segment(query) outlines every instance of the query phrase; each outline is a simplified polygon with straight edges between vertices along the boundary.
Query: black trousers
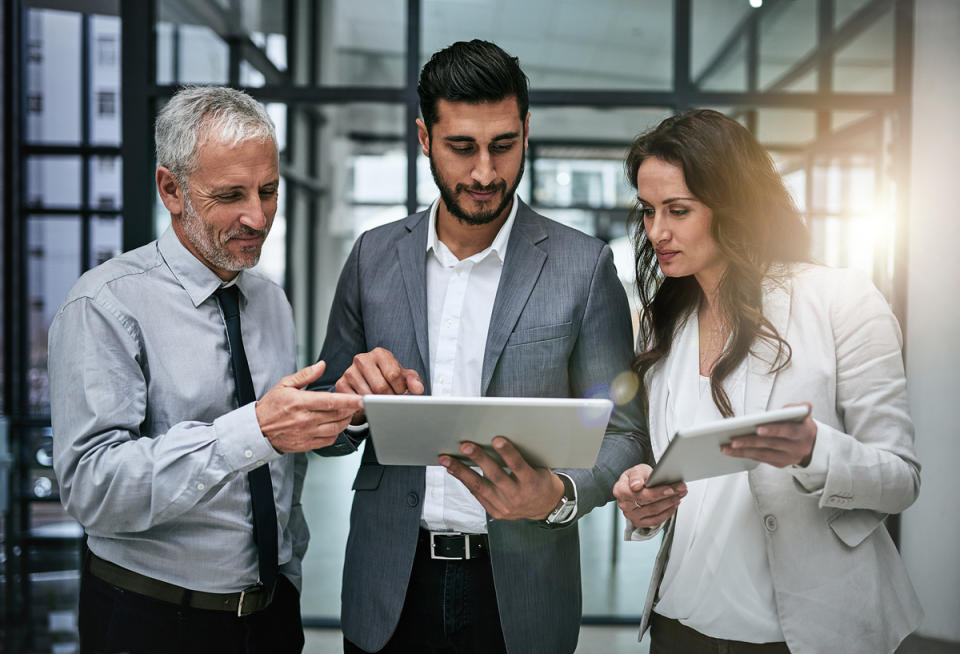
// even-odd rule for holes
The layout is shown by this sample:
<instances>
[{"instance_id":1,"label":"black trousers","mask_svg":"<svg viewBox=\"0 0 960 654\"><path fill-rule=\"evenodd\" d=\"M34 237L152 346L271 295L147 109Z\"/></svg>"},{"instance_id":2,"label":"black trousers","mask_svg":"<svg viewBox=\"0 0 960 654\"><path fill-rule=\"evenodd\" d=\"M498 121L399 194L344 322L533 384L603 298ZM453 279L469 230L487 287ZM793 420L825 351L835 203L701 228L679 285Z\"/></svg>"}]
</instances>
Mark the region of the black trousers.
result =
<instances>
[{"instance_id":1,"label":"black trousers","mask_svg":"<svg viewBox=\"0 0 960 654\"><path fill-rule=\"evenodd\" d=\"M261 611L241 618L230 612L183 607L135 593L109 584L84 569L82 573L79 606L80 650L82 654L109 654L123 652L131 654L239 654L300 654L304 644L298 592L291 582L281 573L272 603Z\"/></svg>"},{"instance_id":2,"label":"black trousers","mask_svg":"<svg viewBox=\"0 0 960 654\"><path fill-rule=\"evenodd\" d=\"M429 540L421 537L397 630L379 654L497 654L506 652L497 604L491 565L488 557L456 561L435 560L430 558ZM344 650L346 654L364 654L364 650L344 638Z\"/></svg>"},{"instance_id":3,"label":"black trousers","mask_svg":"<svg viewBox=\"0 0 960 654\"><path fill-rule=\"evenodd\" d=\"M652 613L651 618L651 641L650 654L790 654L786 644L782 642L758 644L714 638L703 634L675 620Z\"/></svg>"}]
</instances>

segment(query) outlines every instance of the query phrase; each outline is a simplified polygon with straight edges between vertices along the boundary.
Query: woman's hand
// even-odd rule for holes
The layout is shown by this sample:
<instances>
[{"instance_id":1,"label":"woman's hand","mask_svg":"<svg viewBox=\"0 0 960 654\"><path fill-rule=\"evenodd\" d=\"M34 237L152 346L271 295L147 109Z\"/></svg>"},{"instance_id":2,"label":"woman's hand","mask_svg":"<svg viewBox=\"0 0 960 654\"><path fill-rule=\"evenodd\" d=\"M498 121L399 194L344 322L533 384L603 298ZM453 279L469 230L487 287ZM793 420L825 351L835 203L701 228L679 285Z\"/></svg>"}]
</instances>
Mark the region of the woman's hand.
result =
<instances>
[{"instance_id":1,"label":"woman's hand","mask_svg":"<svg viewBox=\"0 0 960 654\"><path fill-rule=\"evenodd\" d=\"M805 467L810 462L817 435L817 426L809 412L802 422L787 422L773 423L757 426L756 435L735 437L730 444L720 446L724 455L751 459L781 468L793 464ZM813 409L809 403L801 403L807 407Z\"/></svg>"},{"instance_id":2,"label":"woman's hand","mask_svg":"<svg viewBox=\"0 0 960 654\"><path fill-rule=\"evenodd\" d=\"M640 464L623 472L613 488L613 493L624 516L636 528L654 527L663 523L676 512L680 502L687 492L685 484L681 482L649 488L645 484L652 471L650 465Z\"/></svg>"}]
</instances>

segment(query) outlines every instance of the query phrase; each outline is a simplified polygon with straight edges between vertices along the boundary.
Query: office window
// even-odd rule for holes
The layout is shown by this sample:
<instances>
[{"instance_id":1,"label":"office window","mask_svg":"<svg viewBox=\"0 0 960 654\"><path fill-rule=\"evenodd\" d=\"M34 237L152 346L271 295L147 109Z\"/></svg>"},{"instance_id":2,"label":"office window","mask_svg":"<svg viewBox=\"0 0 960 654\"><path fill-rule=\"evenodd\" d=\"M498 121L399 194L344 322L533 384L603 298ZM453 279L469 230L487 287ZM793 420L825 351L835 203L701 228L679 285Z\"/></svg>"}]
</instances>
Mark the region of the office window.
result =
<instances>
[{"instance_id":1,"label":"office window","mask_svg":"<svg viewBox=\"0 0 960 654\"><path fill-rule=\"evenodd\" d=\"M81 220L75 216L36 215L29 218L27 224L28 250L29 254L27 263L28 283L27 291L30 304L28 320L28 407L31 413L42 415L49 413L49 389L47 377L47 334L55 312L82 270L80 258Z\"/></svg>"},{"instance_id":2,"label":"office window","mask_svg":"<svg viewBox=\"0 0 960 654\"><path fill-rule=\"evenodd\" d=\"M116 113L116 93L113 91L101 91L97 93L97 113L99 117L114 116Z\"/></svg>"},{"instance_id":3,"label":"office window","mask_svg":"<svg viewBox=\"0 0 960 654\"><path fill-rule=\"evenodd\" d=\"M43 144L72 145L79 144L81 139L81 118L78 108L81 97L81 67L82 63L81 50L82 16L77 12L31 9L27 15L27 43L35 44L28 47L41 56L33 58L28 57L25 80L27 95L43 98L33 105L39 107L41 102L44 110L28 111L26 118L26 138L28 142Z\"/></svg>"},{"instance_id":4,"label":"office window","mask_svg":"<svg viewBox=\"0 0 960 654\"><path fill-rule=\"evenodd\" d=\"M37 93L27 95L27 108L29 113L42 113L43 109L43 95Z\"/></svg>"},{"instance_id":5,"label":"office window","mask_svg":"<svg viewBox=\"0 0 960 654\"><path fill-rule=\"evenodd\" d=\"M43 60L43 42L38 39L31 39L27 45L27 61L30 63L41 63Z\"/></svg>"},{"instance_id":6,"label":"office window","mask_svg":"<svg viewBox=\"0 0 960 654\"><path fill-rule=\"evenodd\" d=\"M96 40L97 63L101 66L114 66L117 62L117 53L118 45L116 37L112 36L98 36Z\"/></svg>"},{"instance_id":7,"label":"office window","mask_svg":"<svg viewBox=\"0 0 960 654\"><path fill-rule=\"evenodd\" d=\"M510 11L492 11L488 4L423 0L421 27L422 41L419 63L421 67L432 53L456 41L478 38L493 41L518 58L534 89L668 89L672 86L673 2L661 0L637 0L627 3L617 0L598 0L591 2L531 0L510 5Z\"/></svg>"}]
</instances>

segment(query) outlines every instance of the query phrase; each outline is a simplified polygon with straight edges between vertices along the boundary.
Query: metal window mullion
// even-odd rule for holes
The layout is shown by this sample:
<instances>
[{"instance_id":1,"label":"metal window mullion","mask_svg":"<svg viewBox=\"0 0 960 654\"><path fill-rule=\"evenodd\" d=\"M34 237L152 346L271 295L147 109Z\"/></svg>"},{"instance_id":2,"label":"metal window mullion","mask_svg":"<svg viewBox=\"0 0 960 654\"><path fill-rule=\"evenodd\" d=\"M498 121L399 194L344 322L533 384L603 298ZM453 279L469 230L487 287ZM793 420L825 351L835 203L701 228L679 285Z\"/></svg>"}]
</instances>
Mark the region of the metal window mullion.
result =
<instances>
[{"instance_id":1,"label":"metal window mullion","mask_svg":"<svg viewBox=\"0 0 960 654\"><path fill-rule=\"evenodd\" d=\"M417 160L420 148L415 121L419 114L419 103L416 89L419 76L419 58L421 42L421 0L407 0L406 80L404 92L406 127L406 140L407 196L406 207L408 215L414 213L418 208L417 187Z\"/></svg>"},{"instance_id":2,"label":"metal window mullion","mask_svg":"<svg viewBox=\"0 0 960 654\"><path fill-rule=\"evenodd\" d=\"M833 89L834 48L828 46L834 42L835 0L819 0L818 7L817 52L817 92L823 94L831 93ZM831 114L830 109L819 109L816 113L816 129L817 139L829 135L832 127Z\"/></svg>"},{"instance_id":3,"label":"metal window mullion","mask_svg":"<svg viewBox=\"0 0 960 654\"><path fill-rule=\"evenodd\" d=\"M175 84L180 82L182 78L182 60L180 55L181 39L181 25L176 22L171 23L172 28L171 37L171 66L173 77L173 81Z\"/></svg>"},{"instance_id":4,"label":"metal window mullion","mask_svg":"<svg viewBox=\"0 0 960 654\"><path fill-rule=\"evenodd\" d=\"M122 127L123 189L123 250L130 250L145 244L154 237L152 214L154 191L152 184L153 153L150 147L154 109L154 97L149 90L155 88L156 76L155 0L121 0L121 84L123 115Z\"/></svg>"},{"instance_id":5,"label":"metal window mullion","mask_svg":"<svg viewBox=\"0 0 960 654\"><path fill-rule=\"evenodd\" d=\"M691 0L674 0L674 24L673 34L674 38L673 59L673 90L676 97L674 109L678 114L695 105L692 97L693 87L691 69L692 17Z\"/></svg>"},{"instance_id":6,"label":"metal window mullion","mask_svg":"<svg viewBox=\"0 0 960 654\"><path fill-rule=\"evenodd\" d=\"M91 145L91 114L90 105L93 100L93 91L91 83L90 66L90 26L91 16L86 13L81 13L81 90L81 147L86 148ZM88 270L91 257L92 225L91 216L86 210L91 207L90 196L90 167L91 157L85 152L81 157L81 200L80 205L84 211L80 214L81 222L81 244L80 269L79 274Z\"/></svg>"},{"instance_id":7,"label":"metal window mullion","mask_svg":"<svg viewBox=\"0 0 960 654\"><path fill-rule=\"evenodd\" d=\"M285 191L284 205L287 222L285 234L284 275L284 291L288 298L292 298L294 289L291 272L294 260L292 249L295 242L295 224L293 218L295 206L293 199L295 190L287 187ZM296 66L295 51L296 42L295 17L296 0L286 0L286 50L287 72L290 83L294 83L294 67ZM286 146L285 155L288 165L293 166L295 153L293 119L291 108L287 105L286 137L285 135Z\"/></svg>"},{"instance_id":8,"label":"metal window mullion","mask_svg":"<svg viewBox=\"0 0 960 654\"><path fill-rule=\"evenodd\" d=\"M26 321L23 309L25 290L25 244L23 224L20 213L23 169L22 148L23 120L26 98L20 83L24 78L24 49L20 45L26 28L21 2L15 1L0 5L3 14L4 50L2 84L6 103L3 117L4 149L3 183L7 190L3 198L3 237L5 250L3 260L3 301L4 413L12 415L9 438L11 444L16 443L19 431L15 417L24 413L23 393L25 376L24 353L28 350L23 347ZM18 460L10 466L9 493L11 510L4 514L4 578L3 623L12 624L21 606L20 584L23 578L22 551L19 547L21 524L19 511L13 510L19 498L22 463Z\"/></svg>"},{"instance_id":9,"label":"metal window mullion","mask_svg":"<svg viewBox=\"0 0 960 654\"><path fill-rule=\"evenodd\" d=\"M747 90L752 93L758 90L760 50L760 13L755 11L751 15L749 22L746 27L746 56ZM752 134L757 135L758 112L754 107L745 112L746 127Z\"/></svg>"},{"instance_id":10,"label":"metal window mullion","mask_svg":"<svg viewBox=\"0 0 960 654\"><path fill-rule=\"evenodd\" d=\"M316 339L317 324L316 305L318 278L317 272L318 258L310 255L317 242L317 224L321 217L321 204L315 192L310 194L305 207L310 214L301 222L306 230L307 255L305 259L307 279L306 298L306 335L304 344L307 360L319 355ZM317 179L319 168L319 144L318 131L322 125L317 111L305 112L307 134L306 145L307 149L306 158L308 175L313 179ZM322 70L320 64L320 54L319 39L309 39L308 68L308 78L310 85L317 86L321 84ZM308 2L309 25L314 25L317 34L322 34L323 13L316 2Z\"/></svg>"}]
</instances>

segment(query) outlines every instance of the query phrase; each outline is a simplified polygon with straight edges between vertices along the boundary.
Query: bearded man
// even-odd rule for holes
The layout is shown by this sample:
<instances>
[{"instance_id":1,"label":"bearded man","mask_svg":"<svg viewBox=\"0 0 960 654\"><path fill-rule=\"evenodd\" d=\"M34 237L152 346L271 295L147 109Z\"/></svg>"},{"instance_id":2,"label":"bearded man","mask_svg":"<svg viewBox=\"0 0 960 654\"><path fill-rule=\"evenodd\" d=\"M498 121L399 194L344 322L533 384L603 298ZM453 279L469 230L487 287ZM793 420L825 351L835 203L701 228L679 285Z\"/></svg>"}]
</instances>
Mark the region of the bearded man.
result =
<instances>
[{"instance_id":1,"label":"bearded man","mask_svg":"<svg viewBox=\"0 0 960 654\"><path fill-rule=\"evenodd\" d=\"M188 87L175 94L159 114L156 125L157 188L172 224L158 240L108 261L80 277L58 310L49 331L49 368L55 468L65 508L87 531L78 611L81 652L301 652L304 641L299 604L302 560L309 536L300 504L307 450L331 444L362 404L359 396L300 390L323 372L322 362L295 372L295 344L291 308L280 286L247 269L255 265L276 213L279 180L277 142L273 123L261 105L246 94L223 87Z\"/></svg>"},{"instance_id":2,"label":"bearded man","mask_svg":"<svg viewBox=\"0 0 960 654\"><path fill-rule=\"evenodd\" d=\"M516 59L491 42L456 42L433 55L421 72L418 88L422 118L417 121L419 140L441 194L429 209L360 235L345 265L334 298L321 357L329 366L316 387L337 392L455 396L586 397L630 368L633 336L626 298L607 244L536 214L517 197L530 130L527 80ZM342 624L346 652L574 652L581 615L578 518L609 500L620 471L645 458L649 449L643 412L634 402L616 407L593 469L554 471L529 465L506 438L492 442L508 466L505 471L475 443L460 448L483 472L483 476L449 456L440 456L435 467L380 466L361 410L335 445L319 452L330 456L354 451L367 440L356 482L342 588Z\"/></svg>"}]
</instances>

